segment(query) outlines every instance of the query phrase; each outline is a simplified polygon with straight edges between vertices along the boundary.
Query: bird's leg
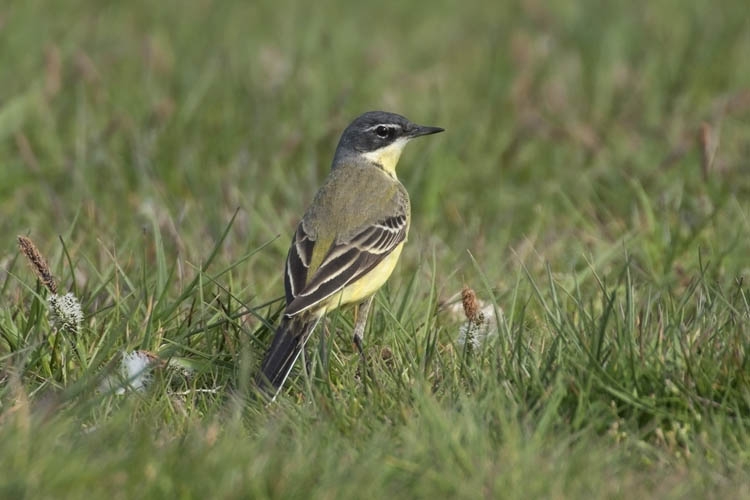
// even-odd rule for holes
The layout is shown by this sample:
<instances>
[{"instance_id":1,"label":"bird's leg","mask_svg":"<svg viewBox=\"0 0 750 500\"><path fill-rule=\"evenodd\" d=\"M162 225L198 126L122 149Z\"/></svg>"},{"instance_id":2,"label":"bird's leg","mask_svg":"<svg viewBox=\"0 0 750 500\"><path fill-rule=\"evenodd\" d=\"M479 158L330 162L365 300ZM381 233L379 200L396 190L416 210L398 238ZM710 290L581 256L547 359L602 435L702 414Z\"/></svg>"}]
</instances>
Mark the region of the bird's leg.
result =
<instances>
[{"instance_id":1,"label":"bird's leg","mask_svg":"<svg viewBox=\"0 0 750 500\"><path fill-rule=\"evenodd\" d=\"M368 366L367 359L364 352L363 345L363 336L370 308L374 297L372 296L357 306L355 310L355 323L353 337L353 342L359 352L365 376L364 378L365 382L364 386L366 394L368 392L366 379L370 379L375 385L377 388L378 384L377 381Z\"/></svg>"},{"instance_id":2,"label":"bird's leg","mask_svg":"<svg viewBox=\"0 0 750 500\"><path fill-rule=\"evenodd\" d=\"M355 322L353 336L353 342L363 360L365 359L365 356L363 348L363 336L369 312L374 296L373 295L357 306L355 310Z\"/></svg>"}]
</instances>

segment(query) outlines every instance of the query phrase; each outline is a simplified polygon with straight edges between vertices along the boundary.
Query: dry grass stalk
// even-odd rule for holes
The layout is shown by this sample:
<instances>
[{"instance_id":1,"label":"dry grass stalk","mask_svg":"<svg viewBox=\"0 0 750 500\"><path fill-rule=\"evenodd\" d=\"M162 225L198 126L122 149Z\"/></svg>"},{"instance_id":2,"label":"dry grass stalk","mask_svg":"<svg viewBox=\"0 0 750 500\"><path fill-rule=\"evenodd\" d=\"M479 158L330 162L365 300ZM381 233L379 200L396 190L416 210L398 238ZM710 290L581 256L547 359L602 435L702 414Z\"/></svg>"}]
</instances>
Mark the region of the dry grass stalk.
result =
<instances>
[{"instance_id":1,"label":"dry grass stalk","mask_svg":"<svg viewBox=\"0 0 750 500\"><path fill-rule=\"evenodd\" d=\"M464 284L461 294L464 312L467 320L478 325L484 320L481 313L481 307L477 298L476 294L473 289Z\"/></svg>"},{"instance_id":2,"label":"dry grass stalk","mask_svg":"<svg viewBox=\"0 0 750 500\"><path fill-rule=\"evenodd\" d=\"M34 272L43 285L53 294L57 294L57 285L54 277L46 261L33 242L30 238L23 236L17 236L18 244L21 251L26 257L30 264Z\"/></svg>"}]
</instances>

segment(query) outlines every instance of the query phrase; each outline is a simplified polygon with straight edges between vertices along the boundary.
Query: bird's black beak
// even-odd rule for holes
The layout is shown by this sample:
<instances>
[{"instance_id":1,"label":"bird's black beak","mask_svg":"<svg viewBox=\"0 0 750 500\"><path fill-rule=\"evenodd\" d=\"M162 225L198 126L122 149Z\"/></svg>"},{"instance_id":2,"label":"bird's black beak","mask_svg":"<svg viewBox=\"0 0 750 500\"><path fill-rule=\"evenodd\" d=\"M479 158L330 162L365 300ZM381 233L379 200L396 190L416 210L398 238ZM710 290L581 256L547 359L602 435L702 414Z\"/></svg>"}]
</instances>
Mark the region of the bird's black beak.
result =
<instances>
[{"instance_id":1,"label":"bird's black beak","mask_svg":"<svg viewBox=\"0 0 750 500\"><path fill-rule=\"evenodd\" d=\"M408 132L408 137L413 138L428 135L439 133L444 131L444 129L439 127L424 126L420 125L413 124L410 128Z\"/></svg>"}]
</instances>

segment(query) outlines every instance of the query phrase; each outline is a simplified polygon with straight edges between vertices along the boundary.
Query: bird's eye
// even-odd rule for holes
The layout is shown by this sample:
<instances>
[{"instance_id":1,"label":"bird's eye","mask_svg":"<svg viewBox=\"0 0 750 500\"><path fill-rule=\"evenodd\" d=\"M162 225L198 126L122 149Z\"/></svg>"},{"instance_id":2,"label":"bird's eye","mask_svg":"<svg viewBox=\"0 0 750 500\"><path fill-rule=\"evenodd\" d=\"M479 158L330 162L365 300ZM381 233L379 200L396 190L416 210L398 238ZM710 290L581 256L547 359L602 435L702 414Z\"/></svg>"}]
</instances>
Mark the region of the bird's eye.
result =
<instances>
[{"instance_id":1,"label":"bird's eye","mask_svg":"<svg viewBox=\"0 0 750 500\"><path fill-rule=\"evenodd\" d=\"M375 132L379 138L388 138L391 133L391 129L388 127L381 125L381 126L376 127Z\"/></svg>"}]
</instances>

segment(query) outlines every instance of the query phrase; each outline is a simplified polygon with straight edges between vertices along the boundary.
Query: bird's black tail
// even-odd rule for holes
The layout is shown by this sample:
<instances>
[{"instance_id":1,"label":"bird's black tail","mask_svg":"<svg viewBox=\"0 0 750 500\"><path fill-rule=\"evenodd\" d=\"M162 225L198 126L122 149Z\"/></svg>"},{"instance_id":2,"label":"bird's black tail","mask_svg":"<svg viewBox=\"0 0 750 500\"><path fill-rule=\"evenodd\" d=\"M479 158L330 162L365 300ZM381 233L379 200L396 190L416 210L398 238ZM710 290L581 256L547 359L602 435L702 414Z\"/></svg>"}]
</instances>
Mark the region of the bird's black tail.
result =
<instances>
[{"instance_id":1,"label":"bird's black tail","mask_svg":"<svg viewBox=\"0 0 750 500\"><path fill-rule=\"evenodd\" d=\"M313 317L300 318L296 317L289 319L285 317L276 332L271 345L264 358L260 372L256 377L256 385L269 398L274 399L288 377L307 340L320 319Z\"/></svg>"}]
</instances>

